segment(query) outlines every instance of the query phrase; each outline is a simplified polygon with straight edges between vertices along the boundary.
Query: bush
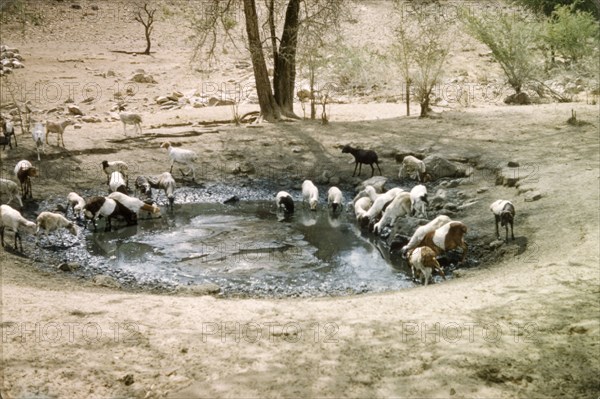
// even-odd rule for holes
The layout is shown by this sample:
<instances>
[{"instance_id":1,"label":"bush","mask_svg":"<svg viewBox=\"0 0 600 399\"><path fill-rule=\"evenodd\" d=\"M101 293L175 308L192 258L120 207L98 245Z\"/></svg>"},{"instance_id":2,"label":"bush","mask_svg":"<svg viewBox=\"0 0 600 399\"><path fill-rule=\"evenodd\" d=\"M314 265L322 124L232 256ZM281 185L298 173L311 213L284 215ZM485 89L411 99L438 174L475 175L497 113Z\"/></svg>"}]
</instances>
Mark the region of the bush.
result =
<instances>
[{"instance_id":1,"label":"bush","mask_svg":"<svg viewBox=\"0 0 600 399\"><path fill-rule=\"evenodd\" d=\"M592 14L574 9L576 4L568 6L557 6L548 20L545 31L542 37L544 40L556 54L575 62L589 55L594 54L594 50L598 48L598 37L599 31L597 22Z\"/></svg>"},{"instance_id":2,"label":"bush","mask_svg":"<svg viewBox=\"0 0 600 399\"><path fill-rule=\"evenodd\" d=\"M539 43L540 22L527 20L514 14L480 15L471 14L468 10L463 10L460 15L468 33L489 47L495 60L499 63L507 78L509 85L514 88L517 93L521 93L521 88L529 82L536 79L539 68L536 61L539 57L536 51Z\"/></svg>"}]
</instances>

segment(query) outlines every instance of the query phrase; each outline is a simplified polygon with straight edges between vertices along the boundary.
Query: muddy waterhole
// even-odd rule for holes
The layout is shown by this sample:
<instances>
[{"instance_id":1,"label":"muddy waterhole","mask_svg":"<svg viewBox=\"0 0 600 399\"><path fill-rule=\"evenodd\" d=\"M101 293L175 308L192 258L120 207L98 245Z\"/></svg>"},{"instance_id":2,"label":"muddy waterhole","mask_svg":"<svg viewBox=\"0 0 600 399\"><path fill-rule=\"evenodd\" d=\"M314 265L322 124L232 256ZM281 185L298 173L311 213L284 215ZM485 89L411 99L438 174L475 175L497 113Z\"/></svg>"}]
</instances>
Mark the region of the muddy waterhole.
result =
<instances>
[{"instance_id":1,"label":"muddy waterhole","mask_svg":"<svg viewBox=\"0 0 600 399\"><path fill-rule=\"evenodd\" d=\"M80 227L78 236L74 237L65 232L42 239L31 256L42 268L53 269L63 261L79 265L75 275L85 279L101 273L115 278L121 285L147 289L172 290L182 286L202 285L209 283L218 285L223 296L310 296L339 295L396 290L414 286L409 269L399 255L391 255L384 242L358 226L349 206L335 213L326 207L326 198L321 198L319 210L315 211L306 210L297 199L295 213L288 216L277 210L274 201L265 193L240 193L245 199L226 204L221 201L232 193L222 193L216 196L199 195L197 189L178 193L178 202L171 211L165 207L166 201L162 201L162 214L160 218L151 218L141 214L137 226L126 226L113 220L113 231L105 231L105 222L100 218L95 232L90 222L86 229ZM40 205L46 207L63 201L55 197ZM291 192L295 199L301 198L300 192Z\"/></svg>"}]
</instances>

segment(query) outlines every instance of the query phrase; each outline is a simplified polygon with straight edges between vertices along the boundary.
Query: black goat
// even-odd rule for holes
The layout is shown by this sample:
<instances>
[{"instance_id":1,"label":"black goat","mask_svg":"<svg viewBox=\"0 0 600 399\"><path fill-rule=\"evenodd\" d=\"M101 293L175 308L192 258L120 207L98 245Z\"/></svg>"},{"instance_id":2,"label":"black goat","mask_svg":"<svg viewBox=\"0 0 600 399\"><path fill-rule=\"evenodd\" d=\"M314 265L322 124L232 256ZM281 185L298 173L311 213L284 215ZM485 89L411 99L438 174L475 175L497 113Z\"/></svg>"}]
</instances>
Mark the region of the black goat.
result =
<instances>
[{"instance_id":1,"label":"black goat","mask_svg":"<svg viewBox=\"0 0 600 399\"><path fill-rule=\"evenodd\" d=\"M0 119L0 124L2 128L4 135L0 135L0 143L5 151L6 145L9 145L10 149L12 149L12 145L11 143L13 136L15 141L15 146L19 147L18 146L13 124L9 121L4 119Z\"/></svg>"},{"instance_id":2,"label":"black goat","mask_svg":"<svg viewBox=\"0 0 600 399\"><path fill-rule=\"evenodd\" d=\"M362 164L370 165L372 169L372 173L371 178L374 174L374 169L373 164L376 164L381 176L382 173L378 163L378 156L374 151L370 150L365 150L351 147L350 145L345 145L342 149L342 153L349 153L353 155L355 159L355 168L352 176L355 176L357 167L358 167L359 171L358 175L360 176Z\"/></svg>"}]
</instances>

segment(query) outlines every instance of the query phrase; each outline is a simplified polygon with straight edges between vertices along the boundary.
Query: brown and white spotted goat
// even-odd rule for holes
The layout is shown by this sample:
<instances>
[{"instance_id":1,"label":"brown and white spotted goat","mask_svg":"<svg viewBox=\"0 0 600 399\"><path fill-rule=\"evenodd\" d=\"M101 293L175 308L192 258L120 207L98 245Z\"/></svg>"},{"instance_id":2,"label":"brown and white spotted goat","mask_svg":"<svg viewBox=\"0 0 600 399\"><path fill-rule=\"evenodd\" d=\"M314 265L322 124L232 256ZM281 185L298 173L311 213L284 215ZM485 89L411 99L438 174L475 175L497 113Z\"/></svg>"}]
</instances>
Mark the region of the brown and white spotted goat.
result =
<instances>
[{"instance_id":1,"label":"brown and white spotted goat","mask_svg":"<svg viewBox=\"0 0 600 399\"><path fill-rule=\"evenodd\" d=\"M463 263L466 257L468 249L468 245L464 240L464 236L467 232L467 226L463 223L459 221L451 221L438 228L434 231L428 232L417 246L417 247L426 246L432 249L435 253L438 256L453 249L462 248L462 255L460 263Z\"/></svg>"}]
</instances>

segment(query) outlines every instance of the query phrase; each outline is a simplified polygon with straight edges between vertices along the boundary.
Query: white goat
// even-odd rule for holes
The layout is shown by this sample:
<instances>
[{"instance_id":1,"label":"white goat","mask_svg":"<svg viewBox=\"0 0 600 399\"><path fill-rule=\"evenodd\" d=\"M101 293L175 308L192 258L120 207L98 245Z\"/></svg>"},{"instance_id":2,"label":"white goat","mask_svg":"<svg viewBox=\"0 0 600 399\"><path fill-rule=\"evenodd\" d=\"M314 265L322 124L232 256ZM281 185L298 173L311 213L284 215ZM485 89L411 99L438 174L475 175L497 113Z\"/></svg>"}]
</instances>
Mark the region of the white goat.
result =
<instances>
[{"instance_id":1,"label":"white goat","mask_svg":"<svg viewBox=\"0 0 600 399\"><path fill-rule=\"evenodd\" d=\"M20 182L21 194L23 199L26 199L27 197L32 198L32 194L31 177L38 177L38 172L37 168L32 165L28 160L20 160L16 165L14 171L15 175Z\"/></svg>"},{"instance_id":2,"label":"white goat","mask_svg":"<svg viewBox=\"0 0 600 399\"><path fill-rule=\"evenodd\" d=\"M343 194L339 188L335 187L331 187L328 191L328 205L332 207L334 213L335 212L337 211L338 207L343 208Z\"/></svg>"},{"instance_id":3,"label":"white goat","mask_svg":"<svg viewBox=\"0 0 600 399\"><path fill-rule=\"evenodd\" d=\"M379 194L378 194L373 186L369 185L366 186L366 187L357 194L353 200L353 203L356 203L357 200L364 197L368 197L369 198L374 202Z\"/></svg>"},{"instance_id":4,"label":"white goat","mask_svg":"<svg viewBox=\"0 0 600 399\"><path fill-rule=\"evenodd\" d=\"M39 214L36 220L37 224L36 235L36 246L38 241L40 231L43 230L46 237L48 236L48 233L59 229L64 228L68 230L72 235L77 236L77 229L74 223L68 220L63 216L57 213L55 213L44 211Z\"/></svg>"},{"instance_id":5,"label":"white goat","mask_svg":"<svg viewBox=\"0 0 600 399\"><path fill-rule=\"evenodd\" d=\"M419 184L413 188L410 192L410 196L412 212L415 216L419 215L422 217L427 218L427 213L426 208L428 203L427 194L427 188L423 185Z\"/></svg>"},{"instance_id":6,"label":"white goat","mask_svg":"<svg viewBox=\"0 0 600 399\"><path fill-rule=\"evenodd\" d=\"M7 204L11 202L15 198L16 198L21 208L23 207L23 204L17 183L11 180L0 178L0 194L7 194L8 198Z\"/></svg>"},{"instance_id":7,"label":"white goat","mask_svg":"<svg viewBox=\"0 0 600 399\"><path fill-rule=\"evenodd\" d=\"M75 192L70 192L67 196L68 205L67 206L67 211L70 207L72 210L74 215L78 218L83 218L83 214L85 205L85 200Z\"/></svg>"},{"instance_id":8,"label":"white goat","mask_svg":"<svg viewBox=\"0 0 600 399\"><path fill-rule=\"evenodd\" d=\"M500 240L500 236L498 226L499 222L506 230L506 242L508 242L508 226L510 223L511 231L511 236L514 241L514 236L513 227L515 214L516 214L514 206L511 201L505 200L498 200L491 204L490 209L495 217L496 236Z\"/></svg>"},{"instance_id":9,"label":"white goat","mask_svg":"<svg viewBox=\"0 0 600 399\"><path fill-rule=\"evenodd\" d=\"M57 133L57 145L62 144L63 148L65 147L64 142L63 134L66 127L75 123L68 119L62 122L56 122L46 121L46 134L45 143L49 145L48 138L51 133Z\"/></svg>"},{"instance_id":10,"label":"white goat","mask_svg":"<svg viewBox=\"0 0 600 399\"><path fill-rule=\"evenodd\" d=\"M139 134L142 134L142 130L141 125L142 119L140 115L138 114L127 112L120 112L119 115L121 122L122 120L124 134L127 135L126 129L126 125L134 125L134 133L139 130Z\"/></svg>"},{"instance_id":11,"label":"white goat","mask_svg":"<svg viewBox=\"0 0 600 399\"><path fill-rule=\"evenodd\" d=\"M379 216L386 205L393 201L396 195L404 191L403 189L397 187L392 189L382 194L378 194L371 207L365 215L369 222L369 223Z\"/></svg>"},{"instance_id":12,"label":"white goat","mask_svg":"<svg viewBox=\"0 0 600 399\"><path fill-rule=\"evenodd\" d=\"M126 162L120 161L106 161L106 160L101 163L103 170L107 177L107 184L109 184L111 174L116 171L121 172L124 177L128 185L128 166Z\"/></svg>"},{"instance_id":13,"label":"white goat","mask_svg":"<svg viewBox=\"0 0 600 399\"><path fill-rule=\"evenodd\" d=\"M398 177L403 178L407 176L420 182L425 182L429 180L429 176L426 172L426 167L424 162L413 156L409 155L404 157L399 173Z\"/></svg>"},{"instance_id":14,"label":"white goat","mask_svg":"<svg viewBox=\"0 0 600 399\"><path fill-rule=\"evenodd\" d=\"M384 212L382 217L379 222L374 225L374 233L379 234L384 227L388 225L393 226L397 218L407 215L410 215L411 209L411 201L410 194L402 191L397 194L394 198L392 202L388 205Z\"/></svg>"},{"instance_id":15,"label":"white goat","mask_svg":"<svg viewBox=\"0 0 600 399\"><path fill-rule=\"evenodd\" d=\"M109 181L109 191L111 192L115 192L117 191L122 193L127 194L127 185L124 177L120 172L116 171L111 173Z\"/></svg>"},{"instance_id":16,"label":"white goat","mask_svg":"<svg viewBox=\"0 0 600 399\"><path fill-rule=\"evenodd\" d=\"M185 174L180 168L181 173L185 176L189 175L190 171L192 172L192 178L195 182L195 170L194 163L198 158L197 154L193 151L188 149L182 149L173 147L168 141L161 144L160 148L165 148L168 152L169 158L171 159L170 172L171 173L175 163L183 164L191 169Z\"/></svg>"},{"instance_id":17,"label":"white goat","mask_svg":"<svg viewBox=\"0 0 600 399\"><path fill-rule=\"evenodd\" d=\"M160 175L155 177L148 180L150 187L164 191L169 203L169 207L173 208L174 201L175 199L174 192L176 188L176 184L175 180L170 172L165 172Z\"/></svg>"},{"instance_id":18,"label":"white goat","mask_svg":"<svg viewBox=\"0 0 600 399\"><path fill-rule=\"evenodd\" d=\"M279 209L283 207L285 212L290 214L294 212L294 202L292 197L288 192L284 191L281 191L277 193L276 198L276 203L277 209Z\"/></svg>"},{"instance_id":19,"label":"white goat","mask_svg":"<svg viewBox=\"0 0 600 399\"><path fill-rule=\"evenodd\" d=\"M318 199L319 199L318 188L314 185L312 181L306 179L302 184L302 190L303 202L308 202L311 210L314 211L317 209Z\"/></svg>"},{"instance_id":20,"label":"white goat","mask_svg":"<svg viewBox=\"0 0 600 399\"><path fill-rule=\"evenodd\" d=\"M437 260L435 251L425 245L412 250L408 257L408 262L411 267L413 279L415 276L415 268L424 276L424 285L427 286L433 270L439 271L445 281L445 275L442 268Z\"/></svg>"},{"instance_id":21,"label":"white goat","mask_svg":"<svg viewBox=\"0 0 600 399\"><path fill-rule=\"evenodd\" d=\"M24 218L21 213L7 205L0 205L0 240L3 247L5 246L4 239L4 233L7 228L14 232L14 247L17 251L17 239L20 245L20 252L23 252L22 242L20 234L20 231L25 231L31 234L35 234L36 223L30 221Z\"/></svg>"},{"instance_id":22,"label":"white goat","mask_svg":"<svg viewBox=\"0 0 600 399\"><path fill-rule=\"evenodd\" d=\"M46 132L45 128L43 124L39 122L37 122L34 127L32 131L32 137L35 144L37 153L38 161L40 161L40 149L45 155L45 150Z\"/></svg>"},{"instance_id":23,"label":"white goat","mask_svg":"<svg viewBox=\"0 0 600 399\"><path fill-rule=\"evenodd\" d=\"M373 204L373 201L368 197L362 197L358 199L357 199L354 204L354 208L355 214L357 221L359 221L365 217L369 209Z\"/></svg>"},{"instance_id":24,"label":"white goat","mask_svg":"<svg viewBox=\"0 0 600 399\"><path fill-rule=\"evenodd\" d=\"M421 243L426 234L434 231L440 227L452 221L448 216L444 215L439 215L428 223L424 225L417 228L409 241L401 250L402 253L405 254L410 250L417 247L418 244Z\"/></svg>"}]
</instances>

